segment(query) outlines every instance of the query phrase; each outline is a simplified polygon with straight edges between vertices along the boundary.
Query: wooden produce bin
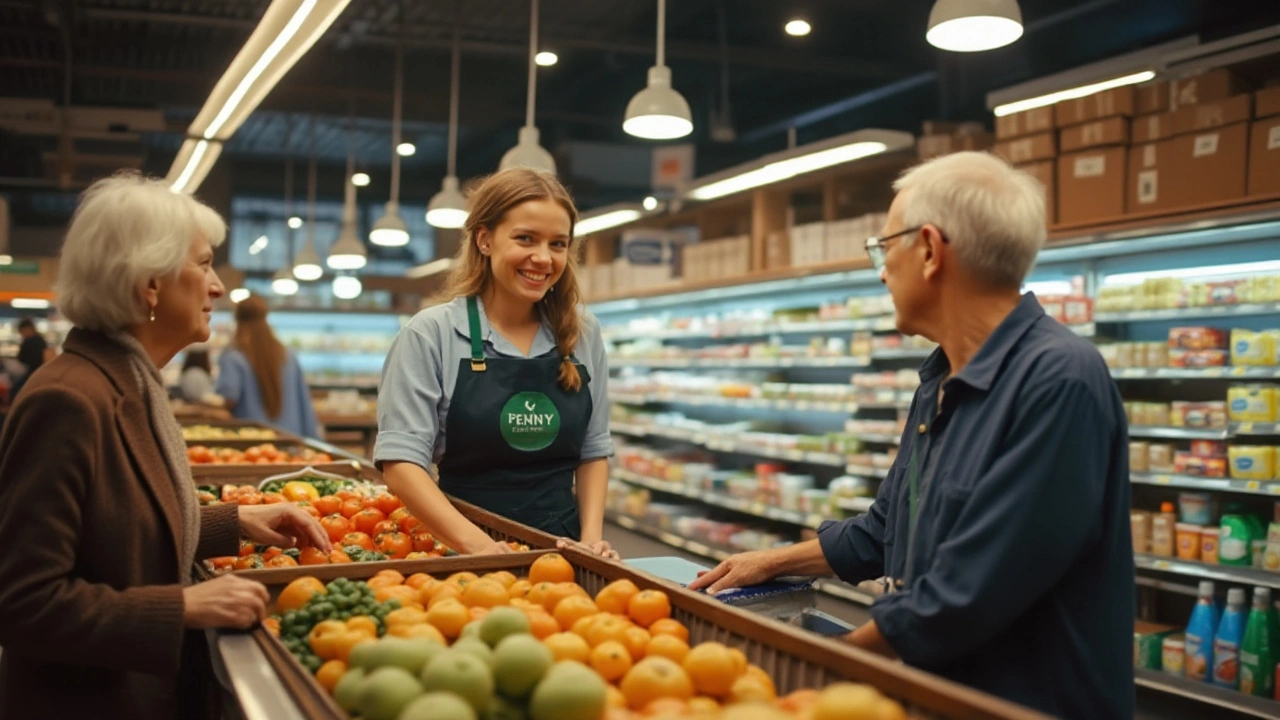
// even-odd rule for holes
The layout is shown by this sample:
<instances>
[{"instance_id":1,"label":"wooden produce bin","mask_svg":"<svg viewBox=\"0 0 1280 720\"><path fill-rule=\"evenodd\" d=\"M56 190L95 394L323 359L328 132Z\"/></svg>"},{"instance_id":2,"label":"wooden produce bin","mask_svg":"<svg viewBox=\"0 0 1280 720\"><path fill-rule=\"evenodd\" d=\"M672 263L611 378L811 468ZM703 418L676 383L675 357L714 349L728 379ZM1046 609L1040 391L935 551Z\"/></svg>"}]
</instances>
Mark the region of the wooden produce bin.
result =
<instances>
[{"instance_id":1,"label":"wooden produce bin","mask_svg":"<svg viewBox=\"0 0 1280 720\"><path fill-rule=\"evenodd\" d=\"M309 467L320 472L360 479L369 467L359 460L349 459L323 463L244 463L190 464L192 476L197 485L222 484L256 484L264 478L298 471Z\"/></svg>"},{"instance_id":2,"label":"wooden produce bin","mask_svg":"<svg viewBox=\"0 0 1280 720\"><path fill-rule=\"evenodd\" d=\"M576 569L576 581L592 596L614 579L629 578L641 589L662 589L669 597L673 608L672 617L689 627L690 645L713 640L742 650L751 663L761 666L773 679L780 695L804 688L821 688L838 680L868 683L903 704L911 717L956 720L1039 720L1048 716L852 647L729 606L703 594L688 591L656 577L573 549L562 552ZM306 717L328 720L344 720L348 717L277 639L261 628L252 634L285 689ZM500 556L467 556L400 563L396 569L406 575L424 571L438 577L467 570L478 574L506 570L523 577L540 552ZM355 580L367 579L378 572L373 563L317 566L314 575L325 580L343 576ZM254 576L265 581L274 598L284 587L283 578L296 577L291 573L277 581L262 573Z\"/></svg>"},{"instance_id":3,"label":"wooden produce bin","mask_svg":"<svg viewBox=\"0 0 1280 720\"><path fill-rule=\"evenodd\" d=\"M253 421L229 419L213 420L196 417L180 417L179 422L184 430L184 437L188 446L199 445L229 447L241 449L266 443L280 444L285 443L295 444L304 442L303 438L295 434L284 431L269 425ZM188 436L188 430L195 427L208 427L216 429L237 430L248 428L263 431L270 431L273 435L269 437L254 437L246 438L234 437L222 438L214 436Z\"/></svg>"}]
</instances>

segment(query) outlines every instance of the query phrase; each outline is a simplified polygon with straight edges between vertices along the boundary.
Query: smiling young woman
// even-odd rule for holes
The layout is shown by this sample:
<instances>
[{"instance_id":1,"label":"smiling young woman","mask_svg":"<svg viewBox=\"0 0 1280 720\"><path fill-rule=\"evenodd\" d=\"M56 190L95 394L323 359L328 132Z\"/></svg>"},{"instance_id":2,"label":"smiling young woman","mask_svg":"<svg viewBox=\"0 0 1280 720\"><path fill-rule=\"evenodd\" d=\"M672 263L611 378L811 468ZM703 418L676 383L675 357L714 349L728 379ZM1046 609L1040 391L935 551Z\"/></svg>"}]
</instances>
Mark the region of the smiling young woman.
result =
<instances>
[{"instance_id":1,"label":"smiling young woman","mask_svg":"<svg viewBox=\"0 0 1280 720\"><path fill-rule=\"evenodd\" d=\"M470 213L455 266L437 305L421 312L398 334L385 363L378 404L379 433L373 459L383 468L386 482L432 533L461 553L503 552L507 546L494 540L452 508L444 493L550 533L581 542L602 555L612 552L602 538L608 457L613 451L608 429L607 362L598 322L581 306L573 232L578 213L567 192L552 175L515 168L486 178L470 195ZM439 468L438 484L427 471L434 462Z\"/></svg>"}]
</instances>

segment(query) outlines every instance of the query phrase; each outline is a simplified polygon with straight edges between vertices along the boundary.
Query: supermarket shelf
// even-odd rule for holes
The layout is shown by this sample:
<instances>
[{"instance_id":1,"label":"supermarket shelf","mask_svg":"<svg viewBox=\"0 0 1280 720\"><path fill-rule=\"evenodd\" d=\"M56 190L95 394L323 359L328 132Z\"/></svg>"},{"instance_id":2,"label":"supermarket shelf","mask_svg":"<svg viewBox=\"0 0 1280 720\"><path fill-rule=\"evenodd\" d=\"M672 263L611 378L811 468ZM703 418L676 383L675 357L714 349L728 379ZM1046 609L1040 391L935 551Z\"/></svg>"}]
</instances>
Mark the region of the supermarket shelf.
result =
<instances>
[{"instance_id":1,"label":"supermarket shelf","mask_svg":"<svg viewBox=\"0 0 1280 720\"><path fill-rule=\"evenodd\" d=\"M850 464L846 466L846 473L850 475L877 478L886 478L890 470L877 468L870 466L866 466Z\"/></svg>"},{"instance_id":2,"label":"supermarket shelf","mask_svg":"<svg viewBox=\"0 0 1280 720\"><path fill-rule=\"evenodd\" d=\"M718 562L722 561L734 554L726 549L717 547L686 538L650 526L624 514L606 510L606 520L632 532L649 537L686 552ZM815 589L831 596L866 606L870 606L875 597L843 582L824 578L815 581Z\"/></svg>"},{"instance_id":3,"label":"supermarket shelf","mask_svg":"<svg viewBox=\"0 0 1280 720\"><path fill-rule=\"evenodd\" d=\"M831 357L761 358L678 358L645 360L620 358L616 360L610 360L610 367L635 367L656 369L704 367L711 368L757 368L762 369L785 368L812 368L835 367L862 368L870 367L873 357L835 356Z\"/></svg>"},{"instance_id":4,"label":"supermarket shelf","mask_svg":"<svg viewBox=\"0 0 1280 720\"><path fill-rule=\"evenodd\" d=\"M1122 323L1152 321L1204 319L1222 317L1235 317L1274 314L1280 313L1280 303L1261 303L1255 304L1221 305L1216 306L1147 310L1111 313L1094 313L1094 323Z\"/></svg>"},{"instance_id":5,"label":"supermarket shelf","mask_svg":"<svg viewBox=\"0 0 1280 720\"><path fill-rule=\"evenodd\" d=\"M1260 586L1280 590L1280 573L1248 567L1239 567L1168 558L1147 554L1135 554L1135 564L1138 569L1173 573L1185 576L1251 586Z\"/></svg>"},{"instance_id":6,"label":"supermarket shelf","mask_svg":"<svg viewBox=\"0 0 1280 720\"><path fill-rule=\"evenodd\" d=\"M1134 438L1175 439L1193 440L1197 439L1214 440L1227 440L1231 435L1231 431L1226 428L1194 428L1134 425L1129 427L1129 437Z\"/></svg>"},{"instance_id":7,"label":"supermarket shelf","mask_svg":"<svg viewBox=\"0 0 1280 720\"><path fill-rule=\"evenodd\" d=\"M232 686L246 720L301 720L306 716L292 699L252 636L244 633L217 633L214 661L226 675Z\"/></svg>"},{"instance_id":8,"label":"supermarket shelf","mask_svg":"<svg viewBox=\"0 0 1280 720\"><path fill-rule=\"evenodd\" d=\"M1088 338L1097 336L1097 327L1095 322L1090 322L1090 323L1067 325L1066 326L1079 336Z\"/></svg>"},{"instance_id":9,"label":"supermarket shelf","mask_svg":"<svg viewBox=\"0 0 1280 720\"><path fill-rule=\"evenodd\" d=\"M1280 481L1267 481L1201 477L1193 476L1155 473L1131 473L1131 483L1135 484L1161 486L1203 491L1219 491L1268 496L1280 496Z\"/></svg>"},{"instance_id":10,"label":"supermarket shelf","mask_svg":"<svg viewBox=\"0 0 1280 720\"><path fill-rule=\"evenodd\" d=\"M691 406L698 406L805 411L842 413L857 413L860 405L855 402L804 400L789 400L754 398L737 398L714 396L680 395L663 393L655 394L630 394L614 392L610 394L610 400L621 404L644 405L661 403Z\"/></svg>"},{"instance_id":11,"label":"supermarket shelf","mask_svg":"<svg viewBox=\"0 0 1280 720\"><path fill-rule=\"evenodd\" d=\"M934 352L933 348L906 348L902 349L881 350L873 352L871 357L873 361L878 360L923 360L927 358Z\"/></svg>"},{"instance_id":12,"label":"supermarket shelf","mask_svg":"<svg viewBox=\"0 0 1280 720\"><path fill-rule=\"evenodd\" d=\"M740 327L724 332L717 329L670 329L605 332L605 341L620 342L642 339L678 340L693 339L732 339L761 337L776 334L821 333L836 333L866 331L891 331L896 329L894 316L882 316L854 319L825 320L802 322L785 322L763 321L755 325Z\"/></svg>"},{"instance_id":13,"label":"supermarket shelf","mask_svg":"<svg viewBox=\"0 0 1280 720\"><path fill-rule=\"evenodd\" d=\"M1274 422L1238 422L1230 424L1230 432L1232 437L1251 436L1280 436L1280 423Z\"/></svg>"},{"instance_id":14,"label":"supermarket shelf","mask_svg":"<svg viewBox=\"0 0 1280 720\"><path fill-rule=\"evenodd\" d=\"M849 433L863 442L884 444L899 445L901 438L899 434L881 433Z\"/></svg>"},{"instance_id":15,"label":"supermarket shelf","mask_svg":"<svg viewBox=\"0 0 1280 720\"><path fill-rule=\"evenodd\" d=\"M869 511L875 499L868 497L857 497L855 498L843 498L836 500L836 505L841 509L849 512L860 513L864 513Z\"/></svg>"},{"instance_id":16,"label":"supermarket shelf","mask_svg":"<svg viewBox=\"0 0 1280 720\"><path fill-rule=\"evenodd\" d=\"M1227 367L1193 368L1113 368L1110 373L1114 379L1138 380L1183 379L1280 379L1280 367L1227 366Z\"/></svg>"},{"instance_id":17,"label":"supermarket shelf","mask_svg":"<svg viewBox=\"0 0 1280 720\"><path fill-rule=\"evenodd\" d=\"M797 526L815 529L827 518L817 513L808 514L771 506L765 503L734 498L718 493L703 491L680 484L657 479L619 468L612 471L611 476L619 481L661 492L678 495L703 502L707 504L766 519L789 523Z\"/></svg>"},{"instance_id":18,"label":"supermarket shelf","mask_svg":"<svg viewBox=\"0 0 1280 720\"><path fill-rule=\"evenodd\" d=\"M1195 681L1151 669L1137 668L1135 672L1135 682L1139 686L1179 696L1229 711L1258 718L1280 718L1280 703L1270 699L1245 695L1235 690L1217 687L1208 683Z\"/></svg>"},{"instance_id":19,"label":"supermarket shelf","mask_svg":"<svg viewBox=\"0 0 1280 720\"><path fill-rule=\"evenodd\" d=\"M736 442L718 437L713 434L694 432L685 429L669 428L658 426L611 422L610 431L636 437L662 437L699 445L716 452L739 453L780 460L835 467L844 467L846 463L844 456L833 453L797 450L793 449L777 449Z\"/></svg>"}]
</instances>

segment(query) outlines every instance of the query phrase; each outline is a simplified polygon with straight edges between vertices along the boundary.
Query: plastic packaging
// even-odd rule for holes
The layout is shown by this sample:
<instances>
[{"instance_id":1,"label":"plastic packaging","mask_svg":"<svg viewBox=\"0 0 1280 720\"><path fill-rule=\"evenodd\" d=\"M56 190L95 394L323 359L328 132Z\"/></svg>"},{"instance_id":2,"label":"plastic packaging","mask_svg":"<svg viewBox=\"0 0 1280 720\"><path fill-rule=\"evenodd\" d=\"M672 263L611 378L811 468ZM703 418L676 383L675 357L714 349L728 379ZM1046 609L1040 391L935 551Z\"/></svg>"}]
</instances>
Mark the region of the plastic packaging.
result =
<instances>
[{"instance_id":1,"label":"plastic packaging","mask_svg":"<svg viewBox=\"0 0 1280 720\"><path fill-rule=\"evenodd\" d=\"M1213 647L1214 639L1220 620L1221 611L1214 597L1214 582L1206 580L1199 583L1199 596L1188 623L1185 636L1185 672L1188 679L1206 682L1211 681L1214 662Z\"/></svg>"},{"instance_id":2,"label":"plastic packaging","mask_svg":"<svg viewBox=\"0 0 1280 720\"><path fill-rule=\"evenodd\" d=\"M1274 683L1277 652L1271 593L1270 588L1254 588L1253 604L1247 621L1239 655L1239 688L1242 693L1264 697L1273 697L1275 690Z\"/></svg>"},{"instance_id":3,"label":"plastic packaging","mask_svg":"<svg viewBox=\"0 0 1280 720\"><path fill-rule=\"evenodd\" d=\"M1183 676L1185 672L1185 640L1183 635L1165 637L1162 644L1162 670L1166 673L1177 676Z\"/></svg>"},{"instance_id":4,"label":"plastic packaging","mask_svg":"<svg viewBox=\"0 0 1280 720\"><path fill-rule=\"evenodd\" d=\"M1196 492L1180 492L1178 496L1179 518L1181 522L1205 525L1212 523L1213 519L1213 497L1210 493Z\"/></svg>"},{"instance_id":5,"label":"plastic packaging","mask_svg":"<svg viewBox=\"0 0 1280 720\"><path fill-rule=\"evenodd\" d=\"M1280 419L1280 390L1275 385L1261 384L1241 384L1228 387L1227 401L1230 420L1236 422L1274 422Z\"/></svg>"},{"instance_id":6,"label":"plastic packaging","mask_svg":"<svg viewBox=\"0 0 1280 720\"><path fill-rule=\"evenodd\" d=\"M1179 559L1196 561L1200 560L1201 540L1200 526L1186 523L1177 523L1176 528L1176 554ZM1156 521L1157 525L1161 518L1157 517Z\"/></svg>"},{"instance_id":7,"label":"plastic packaging","mask_svg":"<svg viewBox=\"0 0 1280 720\"><path fill-rule=\"evenodd\" d=\"M1219 563L1224 565L1241 566L1247 567L1252 565L1251 554L1254 537L1251 526L1246 520L1244 516L1239 514L1227 514L1222 517L1220 526L1219 555Z\"/></svg>"},{"instance_id":8,"label":"plastic packaging","mask_svg":"<svg viewBox=\"0 0 1280 720\"><path fill-rule=\"evenodd\" d=\"M1149 469L1149 447L1148 443L1139 441L1129 442L1129 463L1131 472L1147 472Z\"/></svg>"},{"instance_id":9,"label":"plastic packaging","mask_svg":"<svg viewBox=\"0 0 1280 720\"><path fill-rule=\"evenodd\" d=\"M1235 689L1239 688L1239 655L1244 635L1246 618L1245 609L1245 592L1243 588L1231 588L1228 592L1227 606L1218 625L1213 647L1213 683L1220 686Z\"/></svg>"},{"instance_id":10,"label":"plastic packaging","mask_svg":"<svg viewBox=\"0 0 1280 720\"><path fill-rule=\"evenodd\" d=\"M1144 554L1151 552L1151 525L1152 515L1148 511L1132 510L1131 515L1131 533L1134 553Z\"/></svg>"},{"instance_id":11,"label":"plastic packaging","mask_svg":"<svg viewBox=\"0 0 1280 720\"><path fill-rule=\"evenodd\" d=\"M1275 446L1258 446L1236 445L1229 448L1228 454L1231 477L1236 479L1257 480L1270 480L1276 478L1277 450Z\"/></svg>"},{"instance_id":12,"label":"plastic packaging","mask_svg":"<svg viewBox=\"0 0 1280 720\"><path fill-rule=\"evenodd\" d=\"M1200 561L1207 564L1217 564L1218 560L1220 529L1217 527L1202 527L1201 532L1201 554Z\"/></svg>"},{"instance_id":13,"label":"plastic packaging","mask_svg":"<svg viewBox=\"0 0 1280 720\"><path fill-rule=\"evenodd\" d=\"M1231 356L1233 365L1254 366L1269 366L1277 364L1277 350L1274 333L1268 331L1256 332L1244 329L1232 329L1231 334Z\"/></svg>"}]
</instances>

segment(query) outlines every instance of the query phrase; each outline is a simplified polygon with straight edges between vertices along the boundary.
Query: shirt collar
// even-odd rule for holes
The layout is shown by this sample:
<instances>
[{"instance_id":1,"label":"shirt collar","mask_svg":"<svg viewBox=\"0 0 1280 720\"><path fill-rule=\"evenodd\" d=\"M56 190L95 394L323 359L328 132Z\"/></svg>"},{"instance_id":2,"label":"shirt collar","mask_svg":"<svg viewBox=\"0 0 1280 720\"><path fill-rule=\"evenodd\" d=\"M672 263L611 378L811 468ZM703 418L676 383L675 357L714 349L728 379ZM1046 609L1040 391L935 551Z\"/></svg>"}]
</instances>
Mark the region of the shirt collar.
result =
<instances>
[{"instance_id":1,"label":"shirt collar","mask_svg":"<svg viewBox=\"0 0 1280 720\"><path fill-rule=\"evenodd\" d=\"M488 342L494 350L503 355L519 357L524 357L523 353L499 333L495 333L485 314L483 298L476 296L482 342ZM539 304L538 308L542 322L540 330L535 339L528 357L539 357L555 349L554 333L542 308ZM471 336L465 297L460 296L449 302L450 321L456 333L469 341Z\"/></svg>"},{"instance_id":2,"label":"shirt collar","mask_svg":"<svg viewBox=\"0 0 1280 720\"><path fill-rule=\"evenodd\" d=\"M957 376L956 380L980 391L989 390L1007 357L1021 338L1045 313L1033 292L1025 293L1016 307L996 328L984 342L976 354ZM922 366L919 374L922 382L926 383L938 379L950 371L950 362L940 346L929 357Z\"/></svg>"}]
</instances>

